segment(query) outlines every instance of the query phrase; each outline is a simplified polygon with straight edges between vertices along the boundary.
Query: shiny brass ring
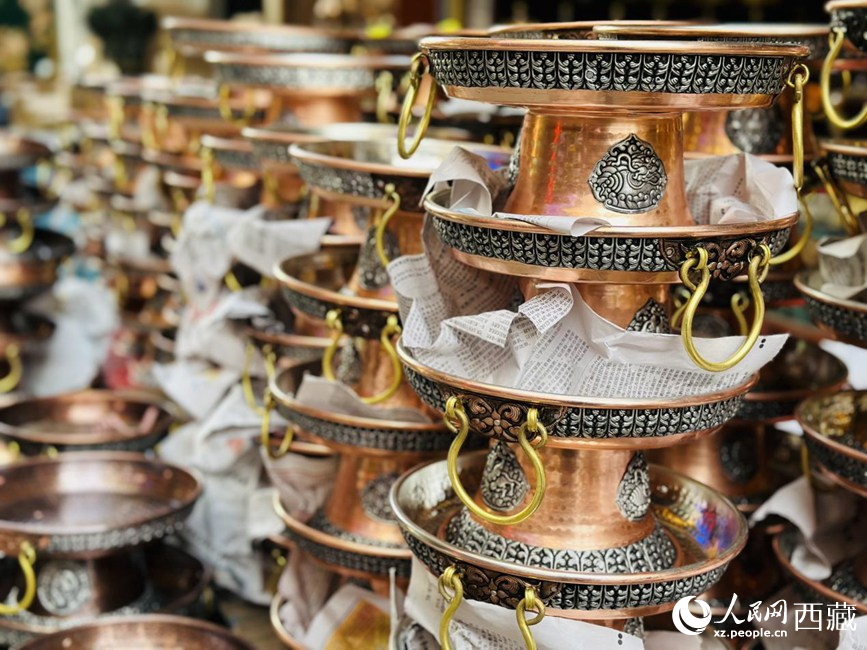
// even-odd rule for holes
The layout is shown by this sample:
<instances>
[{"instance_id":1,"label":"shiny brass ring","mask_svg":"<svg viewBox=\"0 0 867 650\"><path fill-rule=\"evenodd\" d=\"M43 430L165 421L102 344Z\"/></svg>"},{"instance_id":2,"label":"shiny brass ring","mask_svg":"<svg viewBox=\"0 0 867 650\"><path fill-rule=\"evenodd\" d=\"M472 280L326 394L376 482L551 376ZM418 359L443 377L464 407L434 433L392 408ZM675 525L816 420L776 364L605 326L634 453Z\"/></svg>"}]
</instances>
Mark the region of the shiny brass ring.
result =
<instances>
[{"instance_id":1,"label":"shiny brass ring","mask_svg":"<svg viewBox=\"0 0 867 650\"><path fill-rule=\"evenodd\" d=\"M529 626L538 624L544 619L546 611L545 605L537 597L535 589L531 586L525 586L525 595L516 607L516 615L518 626L521 632L527 650L536 650L537 646ZM527 619L525 614L528 610L537 613L534 617Z\"/></svg>"},{"instance_id":2,"label":"shiny brass ring","mask_svg":"<svg viewBox=\"0 0 867 650\"><path fill-rule=\"evenodd\" d=\"M411 143L407 147L406 138L412 116L412 110L416 100L422 78L429 71L430 65L427 56L423 53L417 53L412 59L410 70L409 86L402 105L398 126L398 137L397 141L399 154L403 159L408 159L415 153L424 137L430 122L436 96L436 89L435 84L431 87L422 116L418 124Z\"/></svg>"},{"instance_id":3,"label":"shiny brass ring","mask_svg":"<svg viewBox=\"0 0 867 650\"><path fill-rule=\"evenodd\" d=\"M17 388L22 378L23 372L23 364L21 359L19 346L13 343L6 346L4 354L10 371L0 381L0 394L8 394Z\"/></svg>"},{"instance_id":4,"label":"shiny brass ring","mask_svg":"<svg viewBox=\"0 0 867 650\"><path fill-rule=\"evenodd\" d=\"M462 404L455 395L447 400L444 419L447 428L456 436L449 448L447 463L448 474L455 493L472 514L490 523L503 526L516 524L525 521L538 509L542 502L546 488L546 475L544 466L538 452L547 442L548 433L546 428L538 419L538 411L534 408L528 409L527 418L518 430L518 443L529 459L533 467L536 478L535 491L529 503L521 510L510 515L500 515L494 514L478 505L466 490L461 482L457 464L459 455L469 433L469 420ZM535 447L527 438L527 432L538 434Z\"/></svg>"},{"instance_id":5,"label":"shiny brass ring","mask_svg":"<svg viewBox=\"0 0 867 650\"><path fill-rule=\"evenodd\" d=\"M683 313L681 331L684 346L691 359L702 369L713 372L720 372L734 367L749 353L759 338L764 317L765 307L761 284L767 274L771 255L770 249L765 243L760 246L761 255L755 255L750 258L748 272L750 296L755 312L752 325L743 344L726 360L719 362L708 361L701 356L696 347L692 332L694 319L697 310L710 284L710 272L708 268L708 252L700 247L690 253L680 268L680 276L684 284L692 284L688 276L693 269L700 271L701 279L692 291Z\"/></svg>"},{"instance_id":6,"label":"shiny brass ring","mask_svg":"<svg viewBox=\"0 0 867 650\"><path fill-rule=\"evenodd\" d=\"M452 650L452 646L449 638L448 631L450 623L463 600L463 587L460 575L454 565L446 568L438 580L438 586L439 592L447 605L441 619L439 631L439 638L442 650Z\"/></svg>"},{"instance_id":7,"label":"shiny brass ring","mask_svg":"<svg viewBox=\"0 0 867 650\"><path fill-rule=\"evenodd\" d=\"M0 604L0 616L12 616L28 609L32 604L36 594L36 577L34 569L34 565L36 561L36 551L29 542L25 541L21 543L18 559L19 564L25 579L25 589L23 597L16 603L12 605Z\"/></svg>"},{"instance_id":8,"label":"shiny brass ring","mask_svg":"<svg viewBox=\"0 0 867 650\"><path fill-rule=\"evenodd\" d=\"M867 123L867 106L862 107L859 113L851 118L846 118L839 114L831 99L831 76L834 65L844 45L846 38L845 32L839 28L833 28L829 37L829 50L826 56L821 69L820 84L821 95L824 111L829 121L836 127L843 130L851 130Z\"/></svg>"},{"instance_id":9,"label":"shiny brass ring","mask_svg":"<svg viewBox=\"0 0 867 650\"><path fill-rule=\"evenodd\" d=\"M745 336L749 333L749 328L746 319L746 312L749 308L751 303L748 296L738 291L731 296L730 305L738 327L738 335Z\"/></svg>"},{"instance_id":10,"label":"shiny brass ring","mask_svg":"<svg viewBox=\"0 0 867 650\"><path fill-rule=\"evenodd\" d=\"M163 146L168 129L168 107L164 104L157 105L149 101L142 109L146 114L145 122L146 126L142 132L142 142L147 149L160 150Z\"/></svg>"},{"instance_id":11,"label":"shiny brass ring","mask_svg":"<svg viewBox=\"0 0 867 650\"><path fill-rule=\"evenodd\" d=\"M264 416L265 412L257 403L252 384L251 367L255 351L254 347L251 343L247 343L244 362L242 369L241 380L243 396L248 407L258 415Z\"/></svg>"},{"instance_id":12,"label":"shiny brass ring","mask_svg":"<svg viewBox=\"0 0 867 650\"><path fill-rule=\"evenodd\" d=\"M262 417L260 436L261 444L270 459L276 460L283 457L290 451L294 438L295 430L292 424L287 425L282 441L276 451L272 447L271 443L270 420L271 413L276 406L275 400L269 388L266 387L264 397L264 407Z\"/></svg>"},{"instance_id":13,"label":"shiny brass ring","mask_svg":"<svg viewBox=\"0 0 867 650\"><path fill-rule=\"evenodd\" d=\"M389 123L388 107L390 98L392 93L394 78L393 74L388 70L384 70L379 72L375 80L375 88L377 92L376 107L376 115L378 123Z\"/></svg>"},{"instance_id":14,"label":"shiny brass ring","mask_svg":"<svg viewBox=\"0 0 867 650\"><path fill-rule=\"evenodd\" d=\"M224 275L224 285L232 292L240 292L243 288L240 282L237 277L231 269Z\"/></svg>"},{"instance_id":15,"label":"shiny brass ring","mask_svg":"<svg viewBox=\"0 0 867 650\"><path fill-rule=\"evenodd\" d=\"M376 251L383 268L387 268L390 261L385 250L385 235L389 221L400 208L401 199L393 184L389 183L384 190L384 200L392 202L382 215L379 220L376 231L375 240Z\"/></svg>"},{"instance_id":16,"label":"shiny brass ring","mask_svg":"<svg viewBox=\"0 0 867 650\"><path fill-rule=\"evenodd\" d=\"M112 96L107 98L106 102L108 111L108 133L110 141L118 141L121 137L122 126L125 118L124 112L125 110L125 102L122 96Z\"/></svg>"},{"instance_id":17,"label":"shiny brass ring","mask_svg":"<svg viewBox=\"0 0 867 650\"><path fill-rule=\"evenodd\" d=\"M218 89L218 107L220 115L224 121L236 126L244 127L250 124L256 113L255 96L250 88L244 88L244 98L245 102L243 112L240 117L236 117L231 106L231 88L225 84L221 84Z\"/></svg>"},{"instance_id":18,"label":"shiny brass ring","mask_svg":"<svg viewBox=\"0 0 867 650\"><path fill-rule=\"evenodd\" d=\"M10 253L17 255L26 252L32 244L35 236L35 229L30 212L27 208L19 208L15 214L14 220L18 225L21 233L16 237L6 242L5 246ZM8 217L4 214L0 214L0 226L5 225Z\"/></svg>"},{"instance_id":19,"label":"shiny brass ring","mask_svg":"<svg viewBox=\"0 0 867 650\"><path fill-rule=\"evenodd\" d=\"M777 265L785 263L800 255L811 236L813 227L813 217L805 200L801 197L804 183L804 147L803 128L804 110L803 106L804 96L804 86L809 79L809 69L803 64L797 64L790 73L786 83L794 90L794 99L791 111L792 125L793 159L793 177L799 203L803 208L805 219L805 226L799 237L798 241L786 251L770 259L770 265Z\"/></svg>"},{"instance_id":20,"label":"shiny brass ring","mask_svg":"<svg viewBox=\"0 0 867 650\"><path fill-rule=\"evenodd\" d=\"M201 186L205 200L210 203L214 202L216 189L215 180L216 173L214 155L213 150L209 147L201 146L199 154L202 166L201 171Z\"/></svg>"},{"instance_id":21,"label":"shiny brass ring","mask_svg":"<svg viewBox=\"0 0 867 650\"><path fill-rule=\"evenodd\" d=\"M838 187L825 163L820 161L813 162L813 168L817 176L825 188L828 197L836 211L844 228L851 237L860 233L860 227L857 219L853 213L844 192Z\"/></svg>"},{"instance_id":22,"label":"shiny brass ring","mask_svg":"<svg viewBox=\"0 0 867 650\"><path fill-rule=\"evenodd\" d=\"M325 322L327 328L332 331L332 335L331 340L322 357L322 375L328 380L333 381L337 380L333 370L333 363L336 352L339 347L343 332L343 327L340 310L335 309L327 311Z\"/></svg>"}]
</instances>

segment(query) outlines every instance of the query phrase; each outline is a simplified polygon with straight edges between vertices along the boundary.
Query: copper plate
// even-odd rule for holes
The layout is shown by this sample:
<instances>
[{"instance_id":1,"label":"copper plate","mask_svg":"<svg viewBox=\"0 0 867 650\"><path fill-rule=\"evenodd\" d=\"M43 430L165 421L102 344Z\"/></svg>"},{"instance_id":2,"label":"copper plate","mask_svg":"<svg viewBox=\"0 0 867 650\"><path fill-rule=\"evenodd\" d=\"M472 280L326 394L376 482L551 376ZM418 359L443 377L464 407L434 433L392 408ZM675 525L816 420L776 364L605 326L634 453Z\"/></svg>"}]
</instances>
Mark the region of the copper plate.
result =
<instances>
[{"instance_id":1,"label":"copper plate","mask_svg":"<svg viewBox=\"0 0 867 650\"><path fill-rule=\"evenodd\" d=\"M198 477L186 470L134 453L124 452L90 451L62 454L54 458L34 458L0 469L0 484L6 487L0 491L0 551L10 555L18 554L21 542L30 541L37 551L72 557L95 557L156 540L174 532L188 516L202 489Z\"/></svg>"},{"instance_id":2,"label":"copper plate","mask_svg":"<svg viewBox=\"0 0 867 650\"><path fill-rule=\"evenodd\" d=\"M451 487L445 461L437 461L419 467L402 476L392 488L391 503L412 552L436 576L454 564L463 575L464 597L514 608L522 598L526 586L532 585L547 608L548 615L593 619L623 618L648 615L669 609L683 596L700 594L718 581L729 563L744 547L747 537L747 522L731 502L699 483L658 466L650 468L652 512L665 531L680 547L677 565L671 569L653 572L627 574L583 572L540 568L491 558L455 547L443 539L445 526L462 508ZM457 462L462 481L472 493L477 488L485 461L485 452L462 456Z\"/></svg>"},{"instance_id":3,"label":"copper plate","mask_svg":"<svg viewBox=\"0 0 867 650\"><path fill-rule=\"evenodd\" d=\"M75 244L71 238L53 231L36 228L33 242L27 251L15 257L4 253L0 255L0 300L22 300L35 295L51 287L57 279L58 267L75 252ZM4 234L0 230L0 238Z\"/></svg>"},{"instance_id":4,"label":"copper plate","mask_svg":"<svg viewBox=\"0 0 867 650\"><path fill-rule=\"evenodd\" d=\"M448 96L503 105L534 107L580 107L582 111L594 110L666 113L681 110L699 110L767 107L784 87L792 63L808 55L807 47L684 41L622 41L474 38L469 37L429 37L420 41L420 48L429 58L433 75ZM708 84L711 69L719 71Z\"/></svg>"},{"instance_id":5,"label":"copper plate","mask_svg":"<svg viewBox=\"0 0 867 650\"><path fill-rule=\"evenodd\" d=\"M471 266L505 274L567 282L585 281L623 283L679 283L677 272L689 252L699 246L715 251L708 264L713 279L730 280L746 272L750 254L762 244L768 244L773 255L779 253L787 244L791 229L799 219L798 213L780 218L755 223L653 227L612 226L599 228L581 237L560 234L520 221L473 215L447 208L448 190L427 195L424 206L441 238L459 260Z\"/></svg>"},{"instance_id":6,"label":"copper plate","mask_svg":"<svg viewBox=\"0 0 867 650\"><path fill-rule=\"evenodd\" d=\"M270 390L276 401L278 411L289 421L301 428L313 441L354 454L388 454L444 451L451 445L452 435L441 422L405 422L383 419L362 418L318 409L297 401L294 395L306 373L317 375L321 372L321 361L316 360L295 365L279 372L269 383Z\"/></svg>"},{"instance_id":7,"label":"copper plate","mask_svg":"<svg viewBox=\"0 0 867 650\"><path fill-rule=\"evenodd\" d=\"M413 358L399 340L397 350L407 379L426 404L442 412L449 397L456 396L461 400L469 416L471 430L480 435L508 442L516 442L519 428L525 422L528 408L539 408L539 419L546 425L550 433L547 446L574 447L587 446L597 449L637 448L644 449L668 446L711 432L735 416L745 395L757 381L755 376L740 385L722 392L684 397L678 400L647 400L573 396L541 393L501 387L456 377L428 367Z\"/></svg>"},{"instance_id":8,"label":"copper plate","mask_svg":"<svg viewBox=\"0 0 867 650\"><path fill-rule=\"evenodd\" d=\"M423 212L421 204L430 175L457 146L463 146L472 152L485 158L491 168L497 169L510 164L511 150L491 145L471 144L460 145L453 141L425 138L409 162L401 161L396 153L396 131L392 137L353 141L300 143L291 146L289 153L298 166L303 180L323 194L338 199L349 197L365 200L376 207L388 203L382 199L386 185L393 184L401 200L400 211Z\"/></svg>"},{"instance_id":9,"label":"copper plate","mask_svg":"<svg viewBox=\"0 0 867 650\"><path fill-rule=\"evenodd\" d=\"M808 451L811 459L816 461L829 477L844 488L867 498L867 429L867 391L844 391L831 395L817 396L804 400L795 411L795 415L804 432Z\"/></svg>"},{"instance_id":10,"label":"copper plate","mask_svg":"<svg viewBox=\"0 0 867 650\"><path fill-rule=\"evenodd\" d=\"M25 399L0 409L0 435L18 441L27 455L34 454L49 446L61 451L81 451L93 449L135 451L150 449L166 435L175 419L164 401L145 393L107 391L92 389L51 397Z\"/></svg>"},{"instance_id":11,"label":"copper plate","mask_svg":"<svg viewBox=\"0 0 867 650\"><path fill-rule=\"evenodd\" d=\"M791 558L799 534L794 528L788 528L774 538L773 547L777 559L786 573L793 577L796 582L796 586L805 591L811 602L817 602L811 599L817 597L819 602L830 604L838 604L845 603L855 608L855 616L867 615L867 588L863 581L864 573L860 566L859 558L844 560L833 568L831 576L821 581L809 578L794 567Z\"/></svg>"},{"instance_id":12,"label":"copper plate","mask_svg":"<svg viewBox=\"0 0 867 650\"><path fill-rule=\"evenodd\" d=\"M21 650L56 650L60 648L77 648L91 650L165 650L169 648L181 648L185 650L255 650L252 646L234 635L226 629L207 622L177 616L157 615L122 617L98 621L40 638L21 646Z\"/></svg>"},{"instance_id":13,"label":"copper plate","mask_svg":"<svg viewBox=\"0 0 867 650\"><path fill-rule=\"evenodd\" d=\"M140 599L119 610L101 615L100 620L110 620L114 617L159 613L192 615L209 581L209 572L199 560L182 549L167 544L159 544L142 550L148 581L145 592ZM52 617L27 613L3 617L0 621L0 644L15 646L33 638L57 632L62 629L93 622L95 618L86 616Z\"/></svg>"},{"instance_id":14,"label":"copper plate","mask_svg":"<svg viewBox=\"0 0 867 650\"><path fill-rule=\"evenodd\" d=\"M801 272L795 279L795 286L803 294L807 308L813 320L821 330L836 339L861 347L867 347L867 304L835 297L821 291L823 280L818 270Z\"/></svg>"}]
</instances>

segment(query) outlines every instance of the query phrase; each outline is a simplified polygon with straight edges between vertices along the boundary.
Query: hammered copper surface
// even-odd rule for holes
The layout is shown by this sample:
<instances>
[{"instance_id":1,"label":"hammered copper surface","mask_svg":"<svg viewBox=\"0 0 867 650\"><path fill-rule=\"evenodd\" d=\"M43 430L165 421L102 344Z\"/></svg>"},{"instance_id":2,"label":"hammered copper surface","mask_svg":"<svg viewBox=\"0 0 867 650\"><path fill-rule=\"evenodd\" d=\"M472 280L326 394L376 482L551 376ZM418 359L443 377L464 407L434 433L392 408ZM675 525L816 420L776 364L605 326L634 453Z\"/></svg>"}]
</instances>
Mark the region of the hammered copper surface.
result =
<instances>
[{"instance_id":1,"label":"hammered copper surface","mask_svg":"<svg viewBox=\"0 0 867 650\"><path fill-rule=\"evenodd\" d=\"M31 641L21 646L22 650L56 650L60 648L78 648L92 650L197 650L253 650L252 646L231 634L228 630L206 622L183 617L162 615L147 615L134 617L113 618L87 624Z\"/></svg>"}]
</instances>

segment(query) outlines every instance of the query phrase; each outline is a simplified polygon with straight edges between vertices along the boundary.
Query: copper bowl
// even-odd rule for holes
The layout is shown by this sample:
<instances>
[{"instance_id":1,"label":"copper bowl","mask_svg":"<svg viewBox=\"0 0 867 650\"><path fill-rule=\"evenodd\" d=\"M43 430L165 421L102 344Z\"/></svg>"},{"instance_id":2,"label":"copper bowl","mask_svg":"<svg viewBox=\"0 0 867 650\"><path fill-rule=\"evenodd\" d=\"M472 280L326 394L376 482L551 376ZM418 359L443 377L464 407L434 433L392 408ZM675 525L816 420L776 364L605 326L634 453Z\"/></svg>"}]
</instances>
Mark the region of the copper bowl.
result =
<instances>
[{"instance_id":1,"label":"copper bowl","mask_svg":"<svg viewBox=\"0 0 867 650\"><path fill-rule=\"evenodd\" d=\"M71 610L72 605L81 603L82 597L90 592L96 599L97 606L104 605L119 592L118 575L129 582L130 575L103 573L101 582L71 581L57 586L55 593L61 599L55 603L40 603L44 610L46 605L59 614L29 612L0 618L0 644L15 647L32 639L57 632L70 627L94 622L96 615L110 617L158 613L165 613L189 616L198 614L199 602L209 582L210 573L200 561L181 549L165 544L157 544L143 549L134 556L134 565L142 567L145 578L144 589L136 598L119 609L105 609L97 614ZM72 566L61 560L57 568L71 570L76 579L84 576ZM61 571L55 574L61 582L65 574ZM40 598L49 594L45 590Z\"/></svg>"},{"instance_id":2,"label":"copper bowl","mask_svg":"<svg viewBox=\"0 0 867 650\"><path fill-rule=\"evenodd\" d=\"M36 295L48 289L56 282L60 265L75 252L75 242L65 235L36 227L33 242L25 252L15 256L0 253L0 301L20 301Z\"/></svg>"},{"instance_id":3,"label":"copper bowl","mask_svg":"<svg viewBox=\"0 0 867 650\"><path fill-rule=\"evenodd\" d=\"M804 400L796 409L795 415L804 432L806 445L811 459L815 460L826 475L844 488L867 498L867 391L842 391L831 395L821 395Z\"/></svg>"},{"instance_id":4,"label":"copper bowl","mask_svg":"<svg viewBox=\"0 0 867 650\"><path fill-rule=\"evenodd\" d=\"M116 650L120 648L134 648L138 650L164 650L168 648L182 648L186 650L254 650L253 646L237 637L227 630L210 623L184 617L163 615L146 615L142 616L112 618L91 623L33 640L21 646L21 650L55 650L59 648L86 648L90 650Z\"/></svg>"},{"instance_id":5,"label":"copper bowl","mask_svg":"<svg viewBox=\"0 0 867 650\"><path fill-rule=\"evenodd\" d=\"M55 323L47 317L40 314L28 311L22 306L16 306L0 314L0 355L10 345L17 345L19 350L24 354L37 351L53 334L55 330Z\"/></svg>"},{"instance_id":6,"label":"copper bowl","mask_svg":"<svg viewBox=\"0 0 867 650\"><path fill-rule=\"evenodd\" d=\"M808 341L790 337L777 356L760 370L758 383L747 394L735 419L773 423L791 419L798 403L809 397L837 393L845 384L848 377L848 369L842 361L815 344Z\"/></svg>"},{"instance_id":7,"label":"copper bowl","mask_svg":"<svg viewBox=\"0 0 867 650\"><path fill-rule=\"evenodd\" d=\"M818 270L801 272L795 279L795 287L803 294L808 312L820 330L834 338L861 347L867 347L867 304L853 300L841 299L821 291L823 280Z\"/></svg>"},{"instance_id":8,"label":"copper bowl","mask_svg":"<svg viewBox=\"0 0 867 650\"><path fill-rule=\"evenodd\" d=\"M0 469L0 484L7 486L0 494L0 550L8 555L18 555L23 542L29 542L38 553L84 559L100 557L154 541L172 533L182 525L203 489L199 479L189 471L130 452L89 451L61 454L54 458L33 458Z\"/></svg>"},{"instance_id":9,"label":"copper bowl","mask_svg":"<svg viewBox=\"0 0 867 650\"><path fill-rule=\"evenodd\" d=\"M503 559L468 551L445 540L448 523L462 510L451 487L445 461L438 461L415 468L400 478L392 488L391 503L412 552L436 576L453 564L463 576L464 597L514 609L524 596L526 587L532 586L547 608L547 615L586 619L606 619L648 615L670 609L679 598L704 592L719 580L729 563L744 547L747 537L747 524L743 517L728 500L697 482L660 467L652 467L650 472L652 512L679 550L673 568L652 572L628 573L624 567L602 568L618 560L606 556L604 551L592 551L581 562L581 570L541 568L532 565L539 555L531 548L498 547ZM475 453L459 457L458 468L463 482L473 490L477 487L485 462L485 453Z\"/></svg>"},{"instance_id":10,"label":"copper bowl","mask_svg":"<svg viewBox=\"0 0 867 650\"><path fill-rule=\"evenodd\" d=\"M175 418L165 401L148 394L99 390L80 391L52 397L25 399L0 409L0 435L17 442L26 455L35 455L47 448L63 451L108 450L131 451L143 451L151 448L167 434Z\"/></svg>"}]
</instances>

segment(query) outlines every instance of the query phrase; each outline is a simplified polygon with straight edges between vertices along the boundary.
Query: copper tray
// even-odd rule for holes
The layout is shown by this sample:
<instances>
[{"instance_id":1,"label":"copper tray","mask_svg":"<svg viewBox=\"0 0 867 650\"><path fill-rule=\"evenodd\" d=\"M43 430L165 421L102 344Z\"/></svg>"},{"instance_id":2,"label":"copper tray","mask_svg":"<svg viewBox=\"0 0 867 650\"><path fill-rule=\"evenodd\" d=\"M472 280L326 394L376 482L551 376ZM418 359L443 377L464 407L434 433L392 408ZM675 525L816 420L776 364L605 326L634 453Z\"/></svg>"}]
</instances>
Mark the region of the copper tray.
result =
<instances>
[{"instance_id":1,"label":"copper tray","mask_svg":"<svg viewBox=\"0 0 867 650\"><path fill-rule=\"evenodd\" d=\"M655 112L707 109L727 109L768 106L783 89L792 63L808 54L807 47L684 41L624 41L524 39L457 37L430 37L420 40L420 49L428 57L433 76L449 97L513 106L582 106L582 110L597 109L628 111L652 105ZM720 72L709 77L711 69Z\"/></svg>"},{"instance_id":2,"label":"copper tray","mask_svg":"<svg viewBox=\"0 0 867 650\"><path fill-rule=\"evenodd\" d=\"M861 347L867 347L867 304L851 300L845 300L832 296L821 291L823 280L818 270L804 272L795 277L795 285L802 294L811 317L819 329L836 339Z\"/></svg>"},{"instance_id":3,"label":"copper tray","mask_svg":"<svg viewBox=\"0 0 867 650\"><path fill-rule=\"evenodd\" d=\"M176 531L188 516L202 489L199 479L188 471L135 453L123 452L92 451L62 454L54 458L34 458L0 469L0 483L8 487L0 492L0 550L8 555L17 555L23 542L30 542L37 552L70 557L95 557L157 540Z\"/></svg>"},{"instance_id":4,"label":"copper tray","mask_svg":"<svg viewBox=\"0 0 867 650\"><path fill-rule=\"evenodd\" d=\"M528 408L539 408L539 420L548 428L550 435L547 443L548 447L565 447L588 446L595 449L635 448L646 449L668 446L712 432L736 415L745 395L755 384L756 377L726 391L672 400L609 399L539 393L495 386L455 377L428 367L415 360L399 340L396 350L404 367L405 377L426 404L438 411L443 411L450 396L457 396L467 411L471 431L485 437L512 443L516 442L519 429L526 420Z\"/></svg>"},{"instance_id":5,"label":"copper tray","mask_svg":"<svg viewBox=\"0 0 867 650\"><path fill-rule=\"evenodd\" d=\"M127 451L143 451L151 448L167 434L175 419L166 402L146 393L105 391L92 389L52 397L24 399L0 409L0 435L17 442L25 455L37 455L48 447L60 451L110 450Z\"/></svg>"},{"instance_id":6,"label":"copper tray","mask_svg":"<svg viewBox=\"0 0 867 650\"><path fill-rule=\"evenodd\" d=\"M23 300L38 294L50 288L56 281L59 266L75 252L75 243L69 237L53 231L36 228L32 245L23 253L16 256L0 255L0 300Z\"/></svg>"},{"instance_id":7,"label":"copper tray","mask_svg":"<svg viewBox=\"0 0 867 650\"><path fill-rule=\"evenodd\" d=\"M254 650L253 646L235 636L226 629L206 622L178 616L158 615L122 617L94 622L28 642L20 650L55 650L59 648L78 648L90 650L163 650L174 648L186 650Z\"/></svg>"},{"instance_id":8,"label":"copper tray","mask_svg":"<svg viewBox=\"0 0 867 650\"><path fill-rule=\"evenodd\" d=\"M841 390L848 378L848 368L841 360L811 342L790 337L776 357L759 371L759 381L745 396L736 419L773 423L791 419L798 403L811 396L831 394Z\"/></svg>"},{"instance_id":9,"label":"copper tray","mask_svg":"<svg viewBox=\"0 0 867 650\"><path fill-rule=\"evenodd\" d=\"M463 576L464 597L514 609L523 597L526 586L533 586L551 615L588 619L607 619L649 615L670 609L679 598L704 592L719 580L729 563L744 547L747 537L747 522L731 502L699 483L658 466L650 467L652 513L679 550L674 568L654 572L628 573L619 565L616 555L598 551L588 551L580 566L596 568L583 570L549 569L532 566L534 553L531 547L501 549L510 559L497 559L458 548L444 539L446 525L463 508L451 489L445 460L420 466L401 477L392 488L391 503L412 552L437 577L453 564ZM462 456L458 462L462 483L475 493L487 455L481 452Z\"/></svg>"},{"instance_id":10,"label":"copper tray","mask_svg":"<svg viewBox=\"0 0 867 650\"><path fill-rule=\"evenodd\" d=\"M135 601L120 609L100 615L100 620L110 620L114 617L159 613L194 615L200 599L209 581L210 573L200 561L180 548L164 544L157 544L143 550L143 559L148 580L143 594ZM76 615L60 617L42 616L26 612L4 617L0 620L0 644L14 647L32 639L75 626L94 622L94 617Z\"/></svg>"},{"instance_id":11,"label":"copper tray","mask_svg":"<svg viewBox=\"0 0 867 650\"><path fill-rule=\"evenodd\" d=\"M560 234L520 221L473 215L447 208L448 191L429 194L423 204L443 242L453 249L454 256L464 263L479 268L521 276L568 282L585 281L642 283L679 282L678 271L690 251L699 246L711 251L708 267L714 279L731 280L746 273L751 254L766 243L774 256L783 250L789 239L791 229L799 219L798 213L764 222L744 224L643 227L611 226L601 227L581 237Z\"/></svg>"},{"instance_id":12,"label":"copper tray","mask_svg":"<svg viewBox=\"0 0 867 650\"><path fill-rule=\"evenodd\" d=\"M390 204L383 198L386 185L393 185L400 198L400 210L407 212L425 212L421 204L430 175L458 144L452 141L435 139L435 133L423 141L409 163L398 164L395 149L397 139L395 131L392 137L379 139L333 142L294 143L290 148L290 156L294 159L305 182L325 196L339 200L352 197L378 207ZM491 145L463 144L464 147L486 159L490 167L496 169L509 165L511 150Z\"/></svg>"},{"instance_id":13,"label":"copper tray","mask_svg":"<svg viewBox=\"0 0 867 650\"><path fill-rule=\"evenodd\" d=\"M826 475L844 488L867 498L867 421L867 391L842 391L832 395L821 395L804 400L794 412L805 434L805 440L811 459L815 460Z\"/></svg>"}]
</instances>

